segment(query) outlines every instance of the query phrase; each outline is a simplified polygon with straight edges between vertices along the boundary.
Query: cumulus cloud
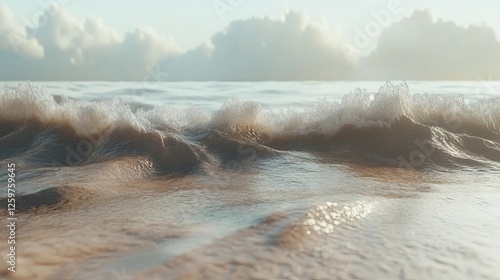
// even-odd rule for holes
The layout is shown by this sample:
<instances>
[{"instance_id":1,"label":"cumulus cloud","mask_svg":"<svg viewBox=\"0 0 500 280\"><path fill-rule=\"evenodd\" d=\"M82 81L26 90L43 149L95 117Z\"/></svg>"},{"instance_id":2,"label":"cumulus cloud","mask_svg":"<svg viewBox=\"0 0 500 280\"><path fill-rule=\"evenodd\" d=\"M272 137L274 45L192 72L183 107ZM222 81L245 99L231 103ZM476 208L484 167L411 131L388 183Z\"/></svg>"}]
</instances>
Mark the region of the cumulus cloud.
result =
<instances>
[{"instance_id":1,"label":"cumulus cloud","mask_svg":"<svg viewBox=\"0 0 500 280\"><path fill-rule=\"evenodd\" d=\"M170 78L176 80L312 80L347 79L352 76L354 65L349 62L342 51L339 38L337 38L327 25L310 22L303 13L290 12L282 20L260 19L255 18L232 22L227 29L214 35L210 40L196 49L188 52L178 57L169 58L161 63L163 69L170 73Z\"/></svg>"},{"instance_id":2,"label":"cumulus cloud","mask_svg":"<svg viewBox=\"0 0 500 280\"><path fill-rule=\"evenodd\" d=\"M500 78L500 44L497 40L494 31L490 28L483 26L460 27L454 23L441 20L435 20L430 12L426 10L414 12L409 18L404 19L385 30L380 36L376 50L361 61L358 72L358 78L365 79L403 79L426 80L474 80L492 76L498 79Z\"/></svg>"},{"instance_id":3,"label":"cumulus cloud","mask_svg":"<svg viewBox=\"0 0 500 280\"><path fill-rule=\"evenodd\" d=\"M14 24L14 18L11 12L5 7L0 7L0 39L8 38L0 41L0 58L3 63L10 66L0 68L0 78L7 80L29 79L36 80L138 80L147 75L147 68L153 66L160 60L179 52L177 45L170 39L160 36L152 30L137 29L132 32L127 32L122 38L112 29L106 26L102 20L97 18L90 18L82 22L77 20L67 9L51 6L46 15L51 17L41 18L37 25L24 28L16 28Z\"/></svg>"},{"instance_id":4,"label":"cumulus cloud","mask_svg":"<svg viewBox=\"0 0 500 280\"><path fill-rule=\"evenodd\" d=\"M19 56L19 59L25 60L26 59L39 59L43 57L44 53L44 49L35 38L27 38L26 30L14 24L14 16L10 10L4 5L0 5L0 58L3 60L10 56Z\"/></svg>"},{"instance_id":5,"label":"cumulus cloud","mask_svg":"<svg viewBox=\"0 0 500 280\"><path fill-rule=\"evenodd\" d=\"M188 80L193 81L216 80L222 81L291 80L348 80L352 79L383 80L396 79L400 80L479 79L486 77L500 78L500 45L492 29L482 26L461 27L454 23L434 19L429 11L419 11L382 31L375 50L363 57L352 57L352 53L346 53L344 40L325 23L310 20L302 13L290 12L281 19L257 18L235 21L196 48L182 53L173 40L159 35L152 29L137 29L120 35L98 18L76 19L69 11L52 5L36 25L25 27L17 25L14 16L7 7L0 6L0 80L132 80L145 81Z\"/></svg>"}]
</instances>

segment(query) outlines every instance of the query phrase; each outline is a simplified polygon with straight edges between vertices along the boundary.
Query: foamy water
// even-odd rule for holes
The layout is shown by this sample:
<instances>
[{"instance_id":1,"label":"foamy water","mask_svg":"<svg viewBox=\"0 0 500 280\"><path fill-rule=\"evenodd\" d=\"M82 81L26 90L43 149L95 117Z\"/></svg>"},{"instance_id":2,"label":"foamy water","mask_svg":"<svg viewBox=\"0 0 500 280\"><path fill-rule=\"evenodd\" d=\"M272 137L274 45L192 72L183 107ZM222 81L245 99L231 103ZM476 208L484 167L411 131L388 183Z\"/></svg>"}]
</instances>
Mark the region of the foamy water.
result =
<instances>
[{"instance_id":1,"label":"foamy water","mask_svg":"<svg viewBox=\"0 0 500 280\"><path fill-rule=\"evenodd\" d=\"M412 82L397 84L378 82L229 83L160 83L152 86L139 83L7 83L0 95L0 166L16 162L18 225L18 272L1 275L15 279L155 279L409 279L496 279L500 273L496 264L500 261L500 103L500 82ZM0 180L7 181L7 171L6 167L0 173ZM5 242L0 244L3 253L7 248Z\"/></svg>"}]
</instances>

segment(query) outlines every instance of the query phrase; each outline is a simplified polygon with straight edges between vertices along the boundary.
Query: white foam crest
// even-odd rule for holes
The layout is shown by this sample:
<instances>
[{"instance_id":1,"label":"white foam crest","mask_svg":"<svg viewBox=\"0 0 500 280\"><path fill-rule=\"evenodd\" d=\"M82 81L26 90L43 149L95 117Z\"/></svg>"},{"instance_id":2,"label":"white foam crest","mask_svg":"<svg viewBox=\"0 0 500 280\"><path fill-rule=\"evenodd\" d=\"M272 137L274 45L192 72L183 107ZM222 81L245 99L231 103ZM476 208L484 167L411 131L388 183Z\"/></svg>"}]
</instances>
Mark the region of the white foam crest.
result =
<instances>
[{"instance_id":1,"label":"white foam crest","mask_svg":"<svg viewBox=\"0 0 500 280\"><path fill-rule=\"evenodd\" d=\"M411 109L409 89L405 83L397 86L388 83L376 94L371 94L359 89L344 96L342 103L321 99L313 106L304 110L289 108L273 111L264 112L258 103L250 101L246 102L235 98L229 100L213 115L212 124L216 127L227 127L234 128L244 126L249 126L271 136L298 135L310 133L332 134L337 132L342 127L346 125L353 125L359 127L375 125L388 125L403 115L412 114Z\"/></svg>"},{"instance_id":2,"label":"white foam crest","mask_svg":"<svg viewBox=\"0 0 500 280\"><path fill-rule=\"evenodd\" d=\"M396 86L388 82L380 88L379 92L375 94L369 93L365 90L357 89L353 92L347 94L343 97L341 107L339 111L340 114L343 119L352 119L390 123L405 115L411 115L410 103L409 105L410 94L409 89L406 83L402 83Z\"/></svg>"},{"instance_id":3,"label":"white foam crest","mask_svg":"<svg viewBox=\"0 0 500 280\"><path fill-rule=\"evenodd\" d=\"M221 108L216 112L212 115L211 123L216 127L229 127L233 129L238 129L241 127L254 127L256 126L265 127L265 114L264 114L261 106L258 102L250 101L245 102L237 98L231 98L223 104Z\"/></svg>"},{"instance_id":4,"label":"white foam crest","mask_svg":"<svg viewBox=\"0 0 500 280\"><path fill-rule=\"evenodd\" d=\"M29 83L20 83L16 89L5 87L0 95L0 116L1 120L22 121L36 119L43 123L68 123L79 135L88 135L111 129L122 127L130 127L140 131L148 131L154 128L161 130L208 129L208 128L229 129L237 132L243 129L249 129L265 133L271 136L301 135L310 133L333 134L346 124L358 127L389 125L401 117L406 116L416 121L428 124L443 123L457 126L471 124L498 132L500 128L500 98L479 101L468 105L462 96L444 97L428 94L411 94L406 83L395 85L387 83L375 94L359 89L345 95L341 103L322 99L304 110L290 108L265 111L258 102L241 100L237 98L228 99L214 114L195 107L184 110L177 109L171 106L156 107L150 110L139 109L135 114L131 111L130 106L116 99L102 102L87 102L65 98L58 102L51 95L39 88L32 88Z\"/></svg>"},{"instance_id":5,"label":"white foam crest","mask_svg":"<svg viewBox=\"0 0 500 280\"><path fill-rule=\"evenodd\" d=\"M25 83L20 83L16 89L14 89L4 86L4 87L0 96L0 115L3 120L17 121L18 120L30 119L36 117L42 121L49 122L53 118L57 104L51 95L40 92L32 89L30 85Z\"/></svg>"},{"instance_id":6,"label":"white foam crest","mask_svg":"<svg viewBox=\"0 0 500 280\"><path fill-rule=\"evenodd\" d=\"M490 129L494 131L500 131L500 98L496 98L495 100L483 100L471 106L471 111L474 112L475 117L480 120Z\"/></svg>"},{"instance_id":7,"label":"white foam crest","mask_svg":"<svg viewBox=\"0 0 500 280\"><path fill-rule=\"evenodd\" d=\"M466 103L463 96L459 95L452 97L444 98L428 94L413 94L411 97L411 112L415 120L423 123L427 123L431 124L441 122L455 129L465 128L465 126L474 126L487 129L500 134L500 98L490 99L485 99L469 104Z\"/></svg>"},{"instance_id":8,"label":"white foam crest","mask_svg":"<svg viewBox=\"0 0 500 280\"><path fill-rule=\"evenodd\" d=\"M273 136L296 135L311 133L334 134L343 126L350 125L358 127L390 125L404 116L424 124L443 124L455 129L471 124L500 133L500 98L484 100L475 103L467 104L461 95L450 97L441 97L429 94L411 94L406 82L396 85L387 82L376 94L370 93L365 90L358 89L344 96L341 103L322 99L312 106L304 110L299 110L291 108L265 112L258 103L251 101L245 102L238 99L232 99L225 103L220 110L215 113L212 119L212 124L217 127L224 126L234 127L241 126L251 126L255 129Z\"/></svg>"},{"instance_id":9,"label":"white foam crest","mask_svg":"<svg viewBox=\"0 0 500 280\"><path fill-rule=\"evenodd\" d=\"M198 107L193 107L183 110L178 109L171 106L165 105L166 106L157 107L147 111L141 109L137 111L137 114L144 118L156 128L162 130L170 130L179 131L188 128L193 129L207 127L210 119L209 114Z\"/></svg>"},{"instance_id":10,"label":"white foam crest","mask_svg":"<svg viewBox=\"0 0 500 280\"><path fill-rule=\"evenodd\" d=\"M0 96L0 119L17 122L20 121L24 122L36 119L40 122L45 124L54 123L66 123L72 127L78 135L85 136L102 132L100 131L123 127L132 127L140 131L147 130L151 125L147 120L139 115L133 113L129 106L116 99L103 102L83 102L62 97L61 102L56 102L52 95L39 88L32 88L29 83L20 83L16 89L4 87L3 92Z\"/></svg>"}]
</instances>

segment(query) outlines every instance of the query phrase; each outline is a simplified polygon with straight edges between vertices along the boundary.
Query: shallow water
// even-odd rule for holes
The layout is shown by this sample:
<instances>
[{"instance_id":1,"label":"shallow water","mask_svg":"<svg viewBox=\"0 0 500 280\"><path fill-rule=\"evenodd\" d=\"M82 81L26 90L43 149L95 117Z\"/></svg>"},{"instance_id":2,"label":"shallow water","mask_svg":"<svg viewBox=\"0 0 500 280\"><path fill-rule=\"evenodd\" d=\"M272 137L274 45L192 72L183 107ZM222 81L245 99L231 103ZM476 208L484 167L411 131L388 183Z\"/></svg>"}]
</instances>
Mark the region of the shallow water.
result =
<instances>
[{"instance_id":1,"label":"shallow water","mask_svg":"<svg viewBox=\"0 0 500 280\"><path fill-rule=\"evenodd\" d=\"M378 82L234 83L165 83L146 85L140 83L56 82L50 83L8 83L0 95L0 166L16 162L18 235L18 270L12 279L120 279L126 277L141 279L240 279L497 279L500 274L497 264L500 260L500 102L497 90L500 82L411 82L395 85ZM7 181L7 167L0 171L0 181ZM5 242L0 244L3 253L7 248ZM6 190L0 196L6 200Z\"/></svg>"}]
</instances>

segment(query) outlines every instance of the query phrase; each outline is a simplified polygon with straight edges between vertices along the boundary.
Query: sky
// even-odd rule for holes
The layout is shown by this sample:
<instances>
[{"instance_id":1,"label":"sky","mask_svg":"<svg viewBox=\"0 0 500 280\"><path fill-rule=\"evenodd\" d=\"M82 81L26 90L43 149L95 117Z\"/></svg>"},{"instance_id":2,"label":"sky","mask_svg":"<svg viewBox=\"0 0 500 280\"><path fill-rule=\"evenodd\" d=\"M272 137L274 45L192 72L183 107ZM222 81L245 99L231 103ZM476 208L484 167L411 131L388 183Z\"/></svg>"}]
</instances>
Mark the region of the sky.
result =
<instances>
[{"instance_id":1,"label":"sky","mask_svg":"<svg viewBox=\"0 0 500 280\"><path fill-rule=\"evenodd\" d=\"M0 63L9 66L0 68L0 80L144 80L153 81L176 80L383 80L391 79L424 80L460 80L499 79L500 45L498 41L500 30L500 1L463 1L397 0L273 0L220 0L148 1L46 0L32 1L0 0Z\"/></svg>"}]
</instances>

